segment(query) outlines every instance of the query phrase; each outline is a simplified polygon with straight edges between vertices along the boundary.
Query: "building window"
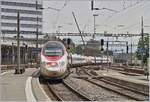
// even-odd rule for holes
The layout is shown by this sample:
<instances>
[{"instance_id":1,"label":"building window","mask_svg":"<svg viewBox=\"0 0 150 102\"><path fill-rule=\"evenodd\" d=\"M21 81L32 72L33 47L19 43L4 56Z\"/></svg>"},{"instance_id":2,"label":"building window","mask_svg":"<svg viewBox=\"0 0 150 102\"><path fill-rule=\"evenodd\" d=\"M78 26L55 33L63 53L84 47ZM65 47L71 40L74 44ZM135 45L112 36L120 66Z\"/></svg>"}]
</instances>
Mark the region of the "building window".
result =
<instances>
[{"instance_id":1,"label":"building window","mask_svg":"<svg viewBox=\"0 0 150 102\"><path fill-rule=\"evenodd\" d=\"M1 11L4 12L13 13L17 13L19 10L20 13L29 14L33 14L42 15L42 11L37 11L25 10L12 9L8 9L2 8Z\"/></svg>"},{"instance_id":2,"label":"building window","mask_svg":"<svg viewBox=\"0 0 150 102\"><path fill-rule=\"evenodd\" d=\"M16 34L17 32L18 31L12 30L2 30L2 34ZM36 34L38 33L36 31L20 31L20 34ZM41 35L42 35L42 32L40 31L39 30L38 34Z\"/></svg>"},{"instance_id":3,"label":"building window","mask_svg":"<svg viewBox=\"0 0 150 102\"><path fill-rule=\"evenodd\" d=\"M25 28L37 28L37 24L20 24L20 27ZM9 27L17 27L17 23L1 23L2 26ZM42 28L42 25L38 25L38 28Z\"/></svg>"},{"instance_id":4,"label":"building window","mask_svg":"<svg viewBox=\"0 0 150 102\"><path fill-rule=\"evenodd\" d=\"M37 4L25 3L13 2L2 1L1 4L2 5L6 5L15 6L19 6L28 7L32 7L36 8L36 5ZM42 4L39 4L37 5L40 9L42 6Z\"/></svg>"},{"instance_id":5,"label":"building window","mask_svg":"<svg viewBox=\"0 0 150 102\"><path fill-rule=\"evenodd\" d=\"M37 18L35 17L20 17L20 20L27 21L37 21ZM17 20L17 17L15 16L6 16L2 15L1 19L2 17L2 19L13 20ZM38 21L41 22L42 22L42 18L38 18Z\"/></svg>"}]
</instances>

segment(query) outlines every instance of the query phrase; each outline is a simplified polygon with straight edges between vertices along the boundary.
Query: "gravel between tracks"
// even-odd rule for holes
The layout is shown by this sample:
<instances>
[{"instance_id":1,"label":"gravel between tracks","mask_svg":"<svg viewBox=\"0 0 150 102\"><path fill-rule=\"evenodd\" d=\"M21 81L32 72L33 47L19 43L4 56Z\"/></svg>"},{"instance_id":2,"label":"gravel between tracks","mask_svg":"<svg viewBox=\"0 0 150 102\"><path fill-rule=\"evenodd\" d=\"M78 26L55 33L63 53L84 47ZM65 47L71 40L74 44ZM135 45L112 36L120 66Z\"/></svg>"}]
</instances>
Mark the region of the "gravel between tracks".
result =
<instances>
[{"instance_id":1,"label":"gravel between tracks","mask_svg":"<svg viewBox=\"0 0 150 102\"><path fill-rule=\"evenodd\" d=\"M80 97L73 92L65 86L63 85L65 84L59 83L54 85L53 86L54 89L52 90L55 90L57 93L57 95L58 93L60 97L61 95L61 98L65 101L83 101Z\"/></svg>"},{"instance_id":2,"label":"gravel between tracks","mask_svg":"<svg viewBox=\"0 0 150 102\"><path fill-rule=\"evenodd\" d=\"M73 86L83 91L83 93L87 94L87 96L88 94L90 98L96 101L127 101L131 100L126 97L122 96L118 94L107 90L92 84L84 80L80 79L73 78L69 78L70 82L71 80L74 85Z\"/></svg>"}]
</instances>

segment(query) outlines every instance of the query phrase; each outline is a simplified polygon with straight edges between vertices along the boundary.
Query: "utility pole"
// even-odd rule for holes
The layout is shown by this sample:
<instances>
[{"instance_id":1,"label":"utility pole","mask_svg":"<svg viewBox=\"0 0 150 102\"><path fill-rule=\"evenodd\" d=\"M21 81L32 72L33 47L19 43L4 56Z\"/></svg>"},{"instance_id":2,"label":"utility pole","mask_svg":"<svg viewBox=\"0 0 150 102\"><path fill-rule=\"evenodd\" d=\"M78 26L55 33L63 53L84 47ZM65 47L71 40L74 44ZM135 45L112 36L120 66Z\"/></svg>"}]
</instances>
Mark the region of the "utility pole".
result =
<instances>
[{"instance_id":1,"label":"utility pole","mask_svg":"<svg viewBox=\"0 0 150 102\"><path fill-rule=\"evenodd\" d=\"M108 48L109 44L108 46L109 42L107 40L107 46L106 44L107 48L106 50L107 56L107 66L109 66L108 59ZM108 67L107 70L108 72Z\"/></svg>"},{"instance_id":2,"label":"utility pole","mask_svg":"<svg viewBox=\"0 0 150 102\"><path fill-rule=\"evenodd\" d=\"M15 74L20 74L20 14L18 10L17 17L17 67L15 71Z\"/></svg>"},{"instance_id":3,"label":"utility pole","mask_svg":"<svg viewBox=\"0 0 150 102\"><path fill-rule=\"evenodd\" d=\"M15 49L14 43L12 43L12 64L15 64L15 52L14 47Z\"/></svg>"},{"instance_id":4,"label":"utility pole","mask_svg":"<svg viewBox=\"0 0 150 102\"><path fill-rule=\"evenodd\" d=\"M132 42L131 44L131 65L132 63Z\"/></svg>"},{"instance_id":5,"label":"utility pole","mask_svg":"<svg viewBox=\"0 0 150 102\"><path fill-rule=\"evenodd\" d=\"M37 23L36 36L36 49L38 49L38 16L37 18Z\"/></svg>"},{"instance_id":6,"label":"utility pole","mask_svg":"<svg viewBox=\"0 0 150 102\"><path fill-rule=\"evenodd\" d=\"M94 17L94 30L93 39L94 41L96 31L95 22L95 17L99 15L95 14L93 15ZM96 65L96 56L94 54L95 63Z\"/></svg>"},{"instance_id":7,"label":"utility pole","mask_svg":"<svg viewBox=\"0 0 150 102\"><path fill-rule=\"evenodd\" d=\"M124 61L123 54L123 49L121 49L122 55L122 66Z\"/></svg>"},{"instance_id":8,"label":"utility pole","mask_svg":"<svg viewBox=\"0 0 150 102\"><path fill-rule=\"evenodd\" d=\"M37 50L37 53L36 53L36 63L38 59L38 15L37 15L37 27L36 27L36 50ZM36 1L36 11L38 11L38 2ZM37 65L37 68L38 68L38 65ZM39 64L37 63L37 64Z\"/></svg>"},{"instance_id":9,"label":"utility pole","mask_svg":"<svg viewBox=\"0 0 150 102\"><path fill-rule=\"evenodd\" d=\"M2 61L1 61L2 59L1 59L1 38L2 38L2 32L1 32L1 23L0 23L0 73L1 73L1 63ZM0 7L0 12L1 12L1 7ZM1 5L1 2L0 2L0 5ZM1 16L1 13L0 13L0 16ZM0 20L1 20L1 17L0 17ZM1 87L0 87L0 90L1 90ZM0 95L1 96L1 94ZM1 79L1 78L0 79ZM0 80L1 81L1 80ZM1 97L0 98L1 98Z\"/></svg>"},{"instance_id":10,"label":"utility pole","mask_svg":"<svg viewBox=\"0 0 150 102\"><path fill-rule=\"evenodd\" d=\"M1 29L1 23L0 23L0 73L1 73L1 63L2 61L1 61L2 60L2 57L1 56L2 54L1 54L1 38L2 38L2 31L1 30L3 30ZM1 13L1 6L0 6L0 16L3 14ZM0 17L0 21L1 21L1 17ZM0 94L0 98L1 98L1 94ZM0 2L0 5L1 5L1 2ZM1 90L1 87L0 87L0 90ZM4 40L4 39L3 40ZM1 78L0 78L1 79ZM1 81L1 80L0 81Z\"/></svg>"},{"instance_id":11,"label":"utility pole","mask_svg":"<svg viewBox=\"0 0 150 102\"><path fill-rule=\"evenodd\" d=\"M36 47L38 50L38 17L37 15L37 20L36 33ZM38 9L38 2L36 0L36 12Z\"/></svg>"},{"instance_id":12,"label":"utility pole","mask_svg":"<svg viewBox=\"0 0 150 102\"><path fill-rule=\"evenodd\" d=\"M128 65L128 49L129 51L128 40L126 43L126 55L127 53L126 58L126 65Z\"/></svg>"},{"instance_id":13,"label":"utility pole","mask_svg":"<svg viewBox=\"0 0 150 102\"><path fill-rule=\"evenodd\" d=\"M143 63L144 59L143 53L144 49L144 34L143 21L143 17L142 15L141 22L141 31L142 43L142 54L141 52L142 56L142 60L141 65L142 69L144 69L144 61Z\"/></svg>"}]
</instances>

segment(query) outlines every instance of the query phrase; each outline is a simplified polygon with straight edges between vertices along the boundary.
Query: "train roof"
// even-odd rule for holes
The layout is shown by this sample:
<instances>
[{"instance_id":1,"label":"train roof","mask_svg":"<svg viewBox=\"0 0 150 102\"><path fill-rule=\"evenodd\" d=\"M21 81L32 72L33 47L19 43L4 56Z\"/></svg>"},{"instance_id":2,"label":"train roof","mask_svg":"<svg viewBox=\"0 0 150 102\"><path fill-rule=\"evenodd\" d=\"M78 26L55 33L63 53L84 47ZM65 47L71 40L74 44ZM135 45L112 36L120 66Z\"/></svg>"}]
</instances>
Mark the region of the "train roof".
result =
<instances>
[{"instance_id":1,"label":"train roof","mask_svg":"<svg viewBox=\"0 0 150 102\"><path fill-rule=\"evenodd\" d=\"M65 46L62 42L58 41L49 41L45 43L43 47L54 46L65 48Z\"/></svg>"}]
</instances>

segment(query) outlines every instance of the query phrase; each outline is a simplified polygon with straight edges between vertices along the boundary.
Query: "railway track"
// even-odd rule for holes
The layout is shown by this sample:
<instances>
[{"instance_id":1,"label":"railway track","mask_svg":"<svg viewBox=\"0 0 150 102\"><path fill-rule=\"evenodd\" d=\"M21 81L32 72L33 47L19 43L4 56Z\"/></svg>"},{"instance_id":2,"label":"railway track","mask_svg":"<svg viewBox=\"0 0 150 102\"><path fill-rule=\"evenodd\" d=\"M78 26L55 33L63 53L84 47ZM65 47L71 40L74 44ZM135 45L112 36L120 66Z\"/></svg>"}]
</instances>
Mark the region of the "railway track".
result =
<instances>
[{"instance_id":1,"label":"railway track","mask_svg":"<svg viewBox=\"0 0 150 102\"><path fill-rule=\"evenodd\" d=\"M123 84L117 83L114 81L108 78L108 79L103 76L101 76L91 73L91 69L90 71L89 68L83 68L78 67L76 73L77 78L82 79L90 83L91 84L95 85L102 88L112 92L117 93L117 94L127 98L128 99L139 101L147 101L148 99L148 93L144 93L143 91L133 89L132 87L124 86ZM95 100L93 97L93 99L88 96L87 93L82 91L82 88L76 87L75 83L70 83L72 82L68 81L69 78L62 80L62 82L58 83L56 83L52 81L48 81L47 84L48 89L50 93L51 93L50 98L55 101L91 101ZM54 98L51 98L52 97Z\"/></svg>"},{"instance_id":2,"label":"railway track","mask_svg":"<svg viewBox=\"0 0 150 102\"><path fill-rule=\"evenodd\" d=\"M53 99L57 101L92 101L92 99L91 99L79 90L79 89L72 87L73 86L69 84L71 83L66 80L61 80L63 81L59 83L55 83L51 81L46 83L48 84L47 85L49 90L52 94L53 95Z\"/></svg>"},{"instance_id":3,"label":"railway track","mask_svg":"<svg viewBox=\"0 0 150 102\"><path fill-rule=\"evenodd\" d=\"M100 76L102 77L98 77L92 74L86 70L81 69L84 71L85 75L86 74L90 77L88 78L80 78L87 81L95 85L106 89L110 91L112 91L119 94L127 97L134 100L139 101L147 101L148 99L149 94L142 91L140 91L130 87L122 85L123 84L116 83L111 80L105 79L107 78ZM79 76L79 73L78 74Z\"/></svg>"},{"instance_id":4,"label":"railway track","mask_svg":"<svg viewBox=\"0 0 150 102\"><path fill-rule=\"evenodd\" d=\"M148 99L148 95L147 95L144 93L131 89L120 85L115 83L106 81L107 80L103 80L99 79L101 80L93 79L83 79L93 84L106 89L110 91L112 91L119 94L127 97L134 100L139 101L147 101Z\"/></svg>"},{"instance_id":5,"label":"railway track","mask_svg":"<svg viewBox=\"0 0 150 102\"><path fill-rule=\"evenodd\" d=\"M132 73L144 75L145 73L146 72L142 69L137 67L135 68L130 66L128 67L130 68L126 68L129 66L111 66L109 68L113 69L114 70L121 71L129 73Z\"/></svg>"}]
</instances>

